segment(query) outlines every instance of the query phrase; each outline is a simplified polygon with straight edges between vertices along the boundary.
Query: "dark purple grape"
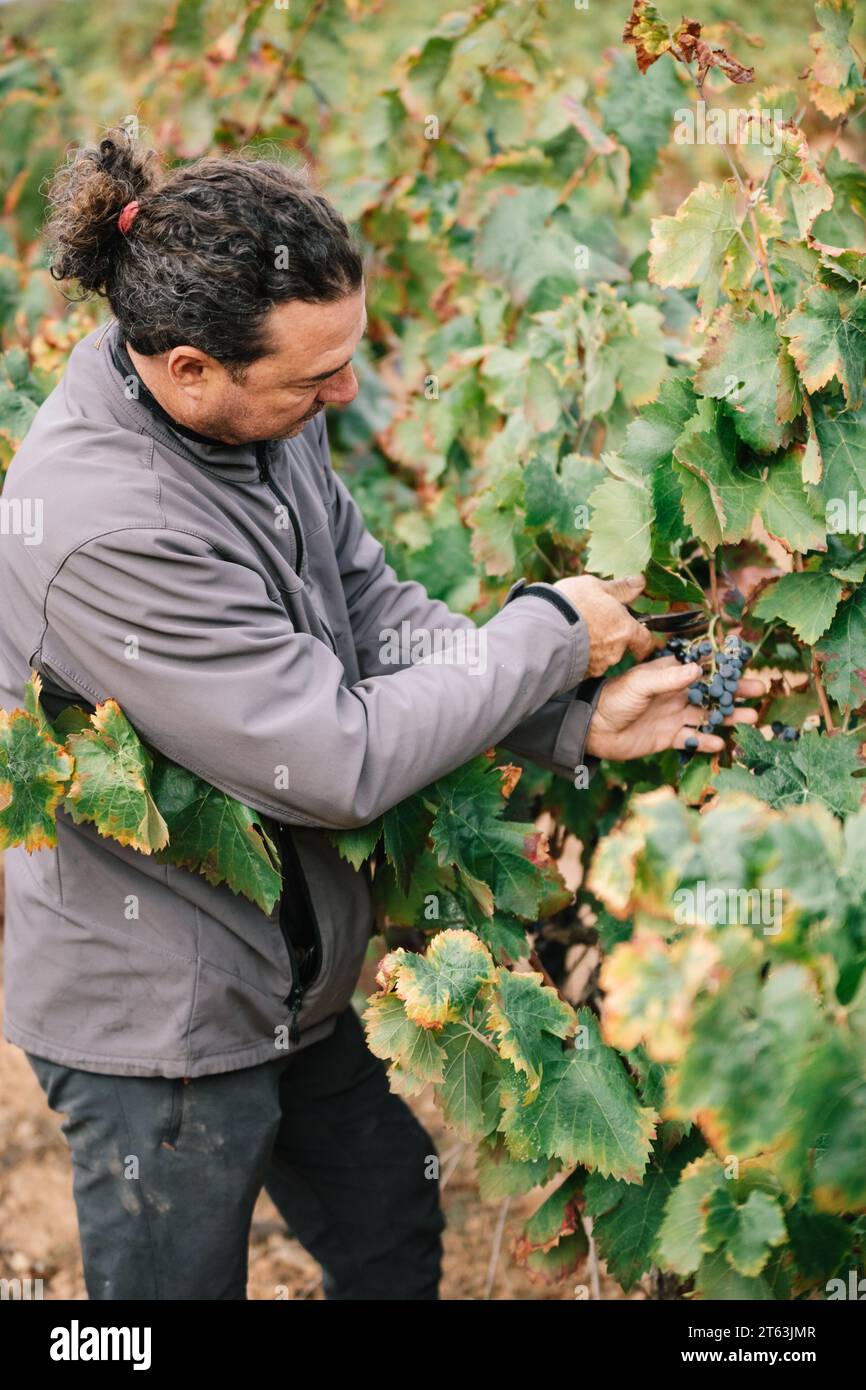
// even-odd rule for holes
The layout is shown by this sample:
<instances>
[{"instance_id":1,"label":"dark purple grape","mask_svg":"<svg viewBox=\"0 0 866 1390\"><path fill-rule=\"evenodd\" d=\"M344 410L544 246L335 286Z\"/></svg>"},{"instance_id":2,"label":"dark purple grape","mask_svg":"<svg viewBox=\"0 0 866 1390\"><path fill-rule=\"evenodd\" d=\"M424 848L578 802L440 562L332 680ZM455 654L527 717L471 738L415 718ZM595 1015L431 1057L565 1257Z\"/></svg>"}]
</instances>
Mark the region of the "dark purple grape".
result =
<instances>
[{"instance_id":1,"label":"dark purple grape","mask_svg":"<svg viewBox=\"0 0 866 1390\"><path fill-rule=\"evenodd\" d=\"M690 753L698 749L698 739L694 736L688 736L684 743L684 749Z\"/></svg>"},{"instance_id":2,"label":"dark purple grape","mask_svg":"<svg viewBox=\"0 0 866 1390\"><path fill-rule=\"evenodd\" d=\"M694 705L701 705L703 702L703 693L695 686L691 686L688 691L688 702Z\"/></svg>"}]
</instances>

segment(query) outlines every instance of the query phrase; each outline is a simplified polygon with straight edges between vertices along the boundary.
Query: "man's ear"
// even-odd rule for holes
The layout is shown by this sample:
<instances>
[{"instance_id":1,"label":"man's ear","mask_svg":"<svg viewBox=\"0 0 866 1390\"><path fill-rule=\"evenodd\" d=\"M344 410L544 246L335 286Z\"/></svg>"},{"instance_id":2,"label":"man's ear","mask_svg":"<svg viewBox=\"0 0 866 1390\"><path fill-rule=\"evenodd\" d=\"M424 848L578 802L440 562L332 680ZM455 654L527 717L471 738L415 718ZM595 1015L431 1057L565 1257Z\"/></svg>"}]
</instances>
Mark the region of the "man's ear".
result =
<instances>
[{"instance_id":1,"label":"man's ear","mask_svg":"<svg viewBox=\"0 0 866 1390\"><path fill-rule=\"evenodd\" d=\"M203 384L206 376L216 365L208 355L193 347L184 345L171 349L167 357L166 367L171 383L179 389L187 391L197 391Z\"/></svg>"}]
</instances>

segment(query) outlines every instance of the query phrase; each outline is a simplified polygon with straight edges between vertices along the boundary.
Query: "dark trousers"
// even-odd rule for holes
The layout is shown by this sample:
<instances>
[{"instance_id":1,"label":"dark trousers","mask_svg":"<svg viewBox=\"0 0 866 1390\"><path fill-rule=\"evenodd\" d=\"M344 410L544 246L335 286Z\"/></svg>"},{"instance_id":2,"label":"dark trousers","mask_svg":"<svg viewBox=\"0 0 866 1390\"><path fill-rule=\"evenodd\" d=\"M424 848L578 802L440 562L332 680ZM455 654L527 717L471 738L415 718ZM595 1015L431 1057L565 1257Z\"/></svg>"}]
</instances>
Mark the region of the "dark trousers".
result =
<instances>
[{"instance_id":1,"label":"dark trousers","mask_svg":"<svg viewBox=\"0 0 866 1390\"><path fill-rule=\"evenodd\" d=\"M264 1186L292 1233L321 1264L326 1298L336 1300L437 1299L443 1226L433 1142L401 1098L390 1091L383 1064L369 1052L357 1014L350 1007L339 1019L334 1034L291 1057L191 1081L102 1075L70 1068L27 1054L52 1108L64 1114L63 1131L69 1145L87 1292L92 1300L234 1300L246 1298L249 1235L254 1204Z\"/></svg>"}]
</instances>

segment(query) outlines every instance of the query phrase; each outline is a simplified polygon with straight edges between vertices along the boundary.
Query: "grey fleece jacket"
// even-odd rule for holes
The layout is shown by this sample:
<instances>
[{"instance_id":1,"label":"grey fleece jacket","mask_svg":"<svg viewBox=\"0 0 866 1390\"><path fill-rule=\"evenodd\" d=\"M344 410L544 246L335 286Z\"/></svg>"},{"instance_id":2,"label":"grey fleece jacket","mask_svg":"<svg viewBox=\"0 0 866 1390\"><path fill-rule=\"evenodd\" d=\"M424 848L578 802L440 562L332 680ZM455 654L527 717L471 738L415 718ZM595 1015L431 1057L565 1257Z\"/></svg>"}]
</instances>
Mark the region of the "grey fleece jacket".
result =
<instances>
[{"instance_id":1,"label":"grey fleece jacket","mask_svg":"<svg viewBox=\"0 0 866 1390\"><path fill-rule=\"evenodd\" d=\"M291 1023L290 1051L325 1037L352 996L373 925L369 870L355 871L333 848L326 830L361 825L497 742L568 777L582 760L591 703L575 697L588 660L587 633L577 610L511 589L503 608L481 628L428 595L419 583L399 581L331 463L323 415L289 441L234 447L188 435L128 393L108 354L119 330L115 322L79 342L10 466L3 498L43 505L43 536L4 535L0 541L0 706L18 707L32 667L42 674L46 700L117 701L145 742L278 823L287 888L270 916L229 889L125 847L59 811L57 850L7 852L6 1039L35 1054L82 1070L138 1076L193 1077L237 1069L275 1058ZM484 637L484 661L444 663L384 652L381 632L407 622L411 632L466 628ZM307 927L316 939L314 974L302 982L294 943Z\"/></svg>"}]
</instances>

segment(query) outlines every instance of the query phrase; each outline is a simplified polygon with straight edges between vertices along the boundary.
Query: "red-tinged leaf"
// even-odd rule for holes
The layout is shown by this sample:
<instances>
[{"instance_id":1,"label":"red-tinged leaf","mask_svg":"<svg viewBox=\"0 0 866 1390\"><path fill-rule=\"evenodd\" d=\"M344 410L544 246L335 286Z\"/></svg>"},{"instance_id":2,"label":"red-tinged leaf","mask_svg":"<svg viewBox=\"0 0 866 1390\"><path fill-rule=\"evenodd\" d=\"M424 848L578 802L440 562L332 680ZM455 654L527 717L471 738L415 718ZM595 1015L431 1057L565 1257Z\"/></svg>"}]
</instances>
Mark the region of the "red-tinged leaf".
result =
<instances>
[{"instance_id":1,"label":"red-tinged leaf","mask_svg":"<svg viewBox=\"0 0 866 1390\"><path fill-rule=\"evenodd\" d=\"M547 865L551 862L549 850L549 837L546 831L536 831L524 836L524 844L526 855L530 862L540 867Z\"/></svg>"},{"instance_id":2,"label":"red-tinged leaf","mask_svg":"<svg viewBox=\"0 0 866 1390\"><path fill-rule=\"evenodd\" d=\"M503 797L507 800L511 795L518 783L523 773L523 768L513 764L507 764L503 765L497 765L497 770L503 774L501 788Z\"/></svg>"},{"instance_id":3,"label":"red-tinged leaf","mask_svg":"<svg viewBox=\"0 0 866 1390\"><path fill-rule=\"evenodd\" d=\"M648 0L633 0L632 11L623 30L623 41L635 47L637 65L642 73L647 71L671 47L671 31L655 5Z\"/></svg>"},{"instance_id":4,"label":"red-tinged leaf","mask_svg":"<svg viewBox=\"0 0 866 1390\"><path fill-rule=\"evenodd\" d=\"M700 27L690 22L684 31L677 31L678 47L685 57L687 62L696 61L698 66L698 83L702 84L709 70L713 68L718 69L734 84L744 84L752 82L754 78L754 68L745 66L720 46L707 42L700 34Z\"/></svg>"}]
</instances>

